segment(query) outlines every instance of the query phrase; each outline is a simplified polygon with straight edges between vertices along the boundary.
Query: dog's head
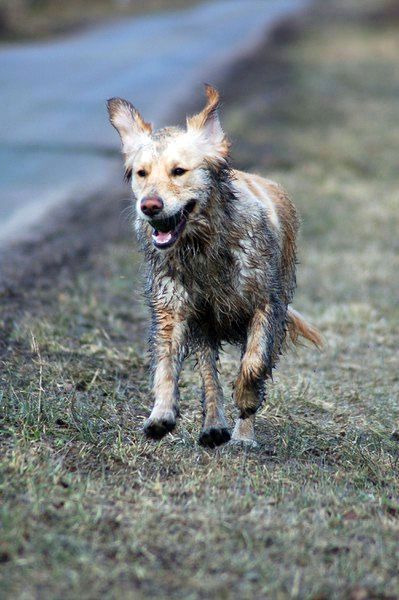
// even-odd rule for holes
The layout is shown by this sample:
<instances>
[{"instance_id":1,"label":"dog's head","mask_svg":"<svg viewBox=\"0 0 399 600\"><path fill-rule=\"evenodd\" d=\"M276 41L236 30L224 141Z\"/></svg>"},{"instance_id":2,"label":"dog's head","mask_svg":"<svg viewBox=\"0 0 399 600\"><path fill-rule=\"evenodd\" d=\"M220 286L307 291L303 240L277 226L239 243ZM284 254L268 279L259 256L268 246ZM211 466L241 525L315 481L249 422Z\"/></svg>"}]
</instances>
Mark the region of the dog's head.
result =
<instances>
[{"instance_id":1,"label":"dog's head","mask_svg":"<svg viewBox=\"0 0 399 600\"><path fill-rule=\"evenodd\" d=\"M220 124L217 112L219 101L219 93L212 86L206 85L207 103L201 112L187 119L187 129L166 128L154 133L152 127L128 101L118 98L114 98L108 101L110 121L120 135L125 162L126 174L131 183L136 200L137 215L142 224L146 225L154 246L159 249L171 248L179 240L184 237L183 232L191 227L190 220L206 205L209 196L210 178L211 171L225 164L229 149L229 144Z\"/></svg>"}]
</instances>

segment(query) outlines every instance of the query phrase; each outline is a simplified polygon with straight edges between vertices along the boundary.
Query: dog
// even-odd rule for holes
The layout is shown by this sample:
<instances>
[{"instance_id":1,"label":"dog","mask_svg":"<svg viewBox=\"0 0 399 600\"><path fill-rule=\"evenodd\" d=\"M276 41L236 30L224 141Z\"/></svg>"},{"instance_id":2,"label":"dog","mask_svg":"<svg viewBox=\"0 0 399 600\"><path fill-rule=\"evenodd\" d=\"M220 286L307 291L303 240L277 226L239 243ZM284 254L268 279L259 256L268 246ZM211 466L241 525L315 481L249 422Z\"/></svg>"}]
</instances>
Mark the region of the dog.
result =
<instances>
[{"instance_id":1,"label":"dog","mask_svg":"<svg viewBox=\"0 0 399 600\"><path fill-rule=\"evenodd\" d=\"M255 415L265 397L266 385L289 338L294 342L301 336L319 347L322 343L321 334L290 306L296 285L296 239L299 223L297 211L285 192L278 184L259 176L232 169L229 155L230 143L223 130L218 115L219 93L213 86L205 85L207 101L202 111L188 118L186 129L167 127L155 132L131 103L121 98L108 99L109 120L120 135L125 163L125 175L131 186L136 204L136 231L148 268L146 293L152 314L150 345L153 369L152 385L155 402L151 413L144 426L144 432L149 438L160 439L174 429L179 412L179 377L184 359L190 352L195 352L202 381L203 424L198 443L213 448L231 440L250 445L256 444L254 431ZM218 377L218 355L223 343L237 344L242 350L240 369L233 390L239 417L231 434L224 414L222 389Z\"/></svg>"}]
</instances>

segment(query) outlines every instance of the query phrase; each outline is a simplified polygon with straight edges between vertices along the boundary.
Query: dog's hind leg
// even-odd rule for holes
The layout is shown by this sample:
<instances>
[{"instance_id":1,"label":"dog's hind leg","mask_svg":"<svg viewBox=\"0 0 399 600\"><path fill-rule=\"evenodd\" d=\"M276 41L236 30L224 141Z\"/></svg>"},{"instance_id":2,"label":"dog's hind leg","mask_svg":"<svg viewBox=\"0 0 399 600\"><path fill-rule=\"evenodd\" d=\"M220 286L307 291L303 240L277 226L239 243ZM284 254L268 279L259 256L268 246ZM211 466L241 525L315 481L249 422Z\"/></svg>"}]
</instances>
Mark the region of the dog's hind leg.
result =
<instances>
[{"instance_id":1,"label":"dog's hind leg","mask_svg":"<svg viewBox=\"0 0 399 600\"><path fill-rule=\"evenodd\" d=\"M202 431L198 442L202 445L213 448L229 441L230 435L225 418L223 404L223 392L218 377L217 365L218 355L217 349L206 346L197 351L197 360L201 375L203 387L203 422Z\"/></svg>"},{"instance_id":2,"label":"dog's hind leg","mask_svg":"<svg viewBox=\"0 0 399 600\"><path fill-rule=\"evenodd\" d=\"M185 320L177 313L166 309L163 307L153 311L153 325L151 339L152 358L155 363L153 377L153 390L155 401L151 414L144 426L144 431L147 436L156 439L160 439L174 429L179 411L178 405L179 395L178 381L183 361L187 351L187 325Z\"/></svg>"}]
</instances>

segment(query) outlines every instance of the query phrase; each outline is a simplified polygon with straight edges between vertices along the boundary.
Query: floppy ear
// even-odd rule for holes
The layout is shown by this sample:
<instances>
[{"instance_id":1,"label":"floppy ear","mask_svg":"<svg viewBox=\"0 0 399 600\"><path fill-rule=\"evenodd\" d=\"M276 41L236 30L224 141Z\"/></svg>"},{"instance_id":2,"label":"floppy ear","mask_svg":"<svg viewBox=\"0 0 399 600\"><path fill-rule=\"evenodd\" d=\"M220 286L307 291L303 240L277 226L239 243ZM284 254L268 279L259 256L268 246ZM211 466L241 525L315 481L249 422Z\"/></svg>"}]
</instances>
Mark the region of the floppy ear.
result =
<instances>
[{"instance_id":1,"label":"floppy ear","mask_svg":"<svg viewBox=\"0 0 399 600\"><path fill-rule=\"evenodd\" d=\"M207 97L207 103L201 112L197 114L187 118L187 128L188 132L198 135L199 133L203 143L207 143L208 152L215 158L219 157L226 158L228 154L230 145L225 135L219 120L218 112L219 102L219 92L209 84L205 84L205 90Z\"/></svg>"},{"instance_id":2,"label":"floppy ear","mask_svg":"<svg viewBox=\"0 0 399 600\"><path fill-rule=\"evenodd\" d=\"M144 121L140 114L131 103L126 100L119 98L112 98L107 101L108 110L110 122L119 133L122 143L122 152L127 155L134 151L141 145L147 141L152 131L152 125Z\"/></svg>"}]
</instances>

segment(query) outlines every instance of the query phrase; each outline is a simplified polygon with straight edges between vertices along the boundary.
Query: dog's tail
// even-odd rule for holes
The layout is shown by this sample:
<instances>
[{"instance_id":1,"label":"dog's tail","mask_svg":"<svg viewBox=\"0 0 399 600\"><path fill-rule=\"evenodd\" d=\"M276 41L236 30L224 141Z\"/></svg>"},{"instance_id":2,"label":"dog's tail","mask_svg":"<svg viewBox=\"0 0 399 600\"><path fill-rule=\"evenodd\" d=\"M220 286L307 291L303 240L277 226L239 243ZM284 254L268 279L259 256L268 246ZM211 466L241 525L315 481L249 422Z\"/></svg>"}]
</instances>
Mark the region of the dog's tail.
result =
<instances>
[{"instance_id":1,"label":"dog's tail","mask_svg":"<svg viewBox=\"0 0 399 600\"><path fill-rule=\"evenodd\" d=\"M287 317L287 329L289 337L294 344L298 343L300 337L307 339L319 349L321 349L323 345L323 339L321 334L317 328L312 325L297 311L291 307L289 307Z\"/></svg>"}]
</instances>

